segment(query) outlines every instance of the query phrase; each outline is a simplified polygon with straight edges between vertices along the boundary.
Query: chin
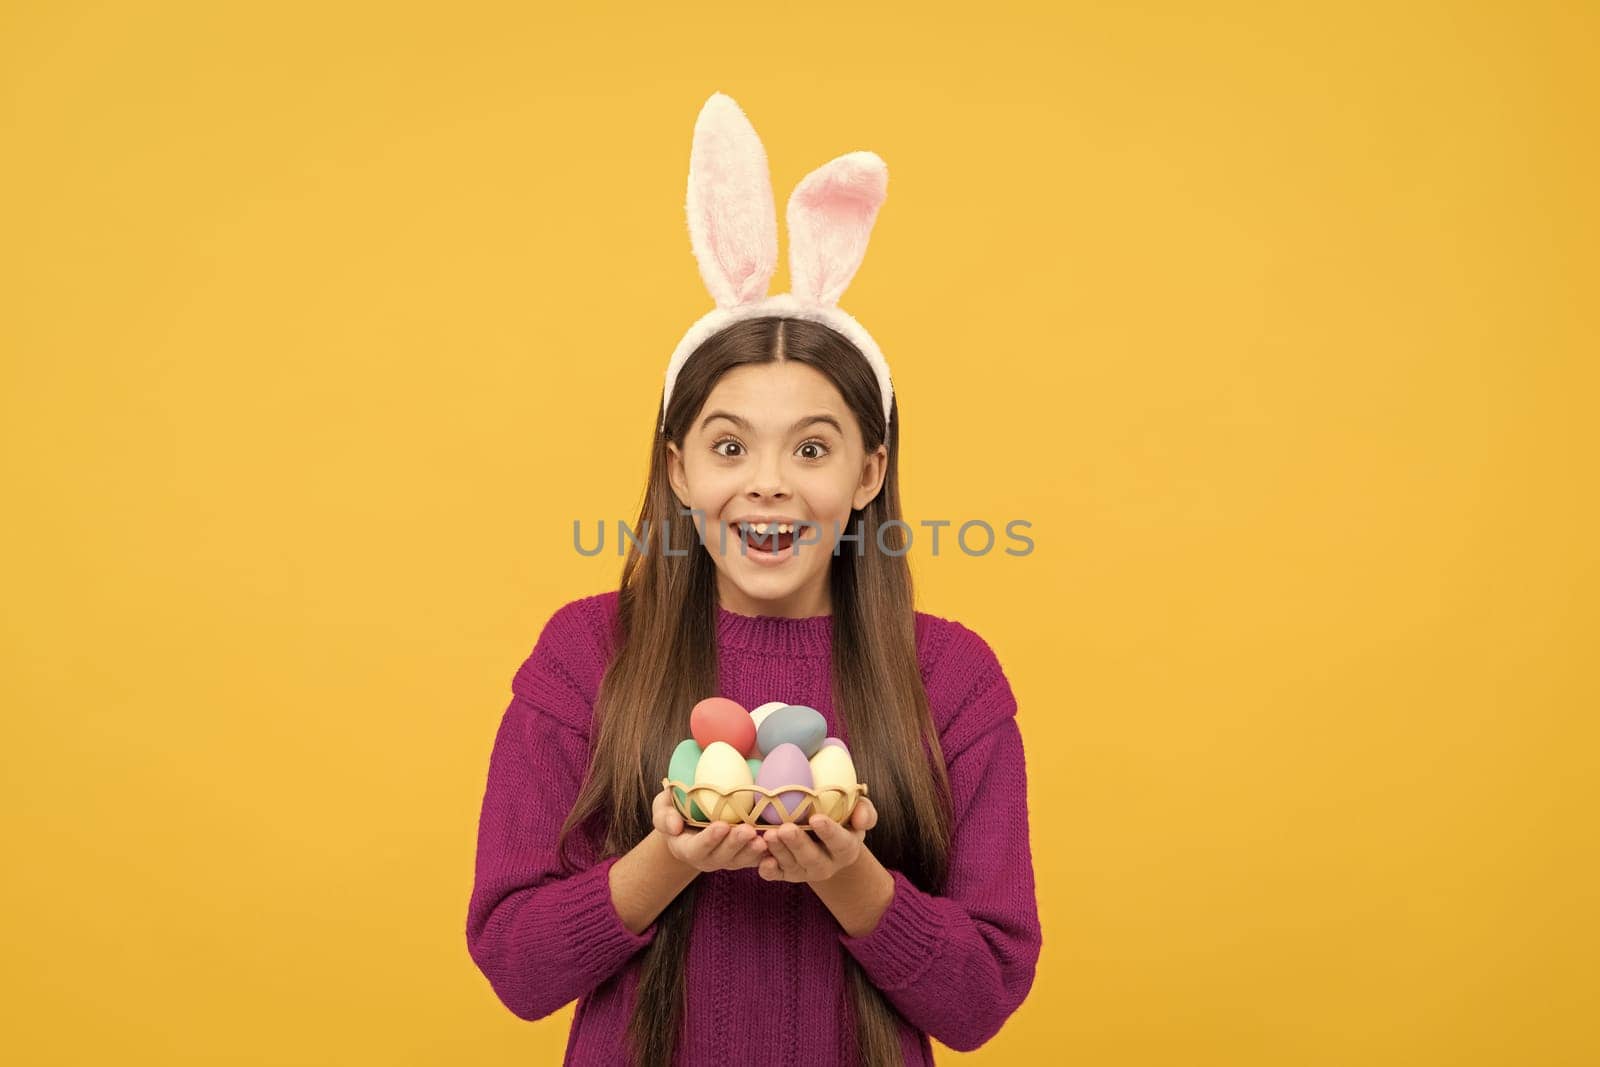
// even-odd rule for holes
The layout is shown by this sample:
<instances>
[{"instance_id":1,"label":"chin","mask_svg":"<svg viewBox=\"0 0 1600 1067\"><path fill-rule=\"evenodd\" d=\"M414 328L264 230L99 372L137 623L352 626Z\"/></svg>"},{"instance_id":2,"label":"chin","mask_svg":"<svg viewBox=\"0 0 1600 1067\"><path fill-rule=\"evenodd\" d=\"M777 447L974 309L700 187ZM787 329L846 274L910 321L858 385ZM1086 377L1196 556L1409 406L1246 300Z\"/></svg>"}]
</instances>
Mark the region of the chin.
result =
<instances>
[{"instance_id":1,"label":"chin","mask_svg":"<svg viewBox=\"0 0 1600 1067\"><path fill-rule=\"evenodd\" d=\"M744 593L754 599L771 600L780 600L802 589L815 578L810 572L788 571L786 567L770 572L750 573L750 567L736 574L737 565L726 573L729 580Z\"/></svg>"}]
</instances>

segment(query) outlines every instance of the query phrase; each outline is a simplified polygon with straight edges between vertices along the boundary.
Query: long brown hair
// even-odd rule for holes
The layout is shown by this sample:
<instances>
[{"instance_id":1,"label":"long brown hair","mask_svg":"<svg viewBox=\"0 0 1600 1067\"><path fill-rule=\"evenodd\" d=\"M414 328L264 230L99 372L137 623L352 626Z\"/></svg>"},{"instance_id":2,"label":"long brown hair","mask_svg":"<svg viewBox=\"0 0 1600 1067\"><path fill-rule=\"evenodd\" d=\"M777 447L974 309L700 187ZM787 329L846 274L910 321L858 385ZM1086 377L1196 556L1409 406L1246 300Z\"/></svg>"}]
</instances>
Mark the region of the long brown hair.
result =
<instances>
[{"instance_id":1,"label":"long brown hair","mask_svg":"<svg viewBox=\"0 0 1600 1067\"><path fill-rule=\"evenodd\" d=\"M683 365L664 419L653 440L648 481L638 526L622 571L614 655L603 677L596 705L597 733L586 778L561 831L559 850L567 869L577 869L568 852L569 835L577 830L603 842L603 856L625 854L651 831L650 806L673 749L683 737L688 709L718 688L715 563L699 546L693 517L680 506L668 480L668 440L679 446L719 377L734 367L791 360L812 366L835 384L857 419L868 451L887 443L887 472L880 492L865 508L851 513L848 529L854 533L860 520L863 551L848 543L831 560L829 578L832 606L832 694L859 776L870 783L879 821L869 835L874 855L928 892L940 892L946 876L950 831L950 785L916 656L912 586L903 525L881 526L901 518L897 473L899 407L885 424L877 381L859 350L839 333L821 324L795 318L763 317L738 321L703 342ZM686 1006L685 963L696 893L693 881L657 917L657 935L642 953L640 983L627 1034L639 1067L670 1067ZM853 1006L858 1061L870 1067L902 1065L896 1013L847 951L844 963ZM694 545L687 554L668 554L655 545L664 528L675 550Z\"/></svg>"}]
</instances>

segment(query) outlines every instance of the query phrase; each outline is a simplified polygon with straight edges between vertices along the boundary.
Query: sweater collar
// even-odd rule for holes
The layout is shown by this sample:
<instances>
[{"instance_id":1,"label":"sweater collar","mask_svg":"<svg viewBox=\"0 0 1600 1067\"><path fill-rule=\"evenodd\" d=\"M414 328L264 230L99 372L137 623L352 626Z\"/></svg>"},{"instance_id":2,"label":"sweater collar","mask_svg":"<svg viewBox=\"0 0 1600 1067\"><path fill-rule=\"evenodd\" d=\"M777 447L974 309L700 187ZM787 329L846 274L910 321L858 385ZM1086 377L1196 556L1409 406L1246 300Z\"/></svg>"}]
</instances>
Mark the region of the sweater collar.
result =
<instances>
[{"instance_id":1,"label":"sweater collar","mask_svg":"<svg viewBox=\"0 0 1600 1067\"><path fill-rule=\"evenodd\" d=\"M720 647L751 652L795 656L821 656L831 653L833 615L821 615L798 618L763 615L750 616L734 612L717 604L717 629Z\"/></svg>"}]
</instances>

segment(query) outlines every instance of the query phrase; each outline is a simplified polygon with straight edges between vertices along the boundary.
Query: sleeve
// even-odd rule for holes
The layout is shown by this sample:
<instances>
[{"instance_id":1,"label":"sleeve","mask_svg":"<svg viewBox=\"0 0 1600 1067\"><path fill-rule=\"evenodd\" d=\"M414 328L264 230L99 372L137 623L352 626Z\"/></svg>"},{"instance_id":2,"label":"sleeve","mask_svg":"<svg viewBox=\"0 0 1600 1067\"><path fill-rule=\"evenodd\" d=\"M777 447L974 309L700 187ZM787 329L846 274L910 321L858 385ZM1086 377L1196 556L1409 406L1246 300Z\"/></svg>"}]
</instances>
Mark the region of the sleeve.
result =
<instances>
[{"instance_id":1,"label":"sleeve","mask_svg":"<svg viewBox=\"0 0 1600 1067\"><path fill-rule=\"evenodd\" d=\"M953 739L972 738L948 759L954 820L945 893L933 895L915 886L900 870L891 868L894 896L874 929L859 938L840 933L839 940L907 1021L955 1051L972 1051L996 1035L1031 990L1042 943L1030 846L1024 750L1012 691L985 645L978 661L984 679L950 730Z\"/></svg>"},{"instance_id":2,"label":"sleeve","mask_svg":"<svg viewBox=\"0 0 1600 1067\"><path fill-rule=\"evenodd\" d=\"M586 701L550 653L550 626L518 674L516 691L501 720L491 752L478 829L475 877L467 914L466 935L470 955L504 1005L521 1019L538 1020L598 987L655 938L655 923L636 936L624 925L612 901L608 874L617 857L603 859L574 874L563 874L555 851L560 828L576 797L588 761L588 739L572 727L573 704L556 713L548 706L551 699Z\"/></svg>"}]
</instances>

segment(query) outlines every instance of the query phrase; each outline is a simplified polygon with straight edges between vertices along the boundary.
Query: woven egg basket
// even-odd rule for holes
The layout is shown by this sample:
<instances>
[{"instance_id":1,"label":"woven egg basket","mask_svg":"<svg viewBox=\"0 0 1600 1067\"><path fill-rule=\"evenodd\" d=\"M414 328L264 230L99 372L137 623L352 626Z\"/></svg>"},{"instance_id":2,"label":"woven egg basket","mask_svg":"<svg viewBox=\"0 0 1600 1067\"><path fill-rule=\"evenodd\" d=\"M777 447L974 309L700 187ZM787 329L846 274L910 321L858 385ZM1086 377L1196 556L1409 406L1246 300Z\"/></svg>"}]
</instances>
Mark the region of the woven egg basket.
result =
<instances>
[{"instance_id":1,"label":"woven egg basket","mask_svg":"<svg viewBox=\"0 0 1600 1067\"><path fill-rule=\"evenodd\" d=\"M670 789L674 804L688 826L707 827L716 822L747 823L759 831L776 828L785 822L816 832L808 823L798 820L808 819L812 811L820 811L831 816L833 812L844 812L834 820L843 824L853 810L860 797L868 795L868 783L861 782L851 789L831 787L819 791L796 785L770 789L753 785L723 790L706 784L686 783L664 777L661 785ZM704 812L707 797L715 797L710 822L691 818L690 798ZM751 794L749 817L741 817L732 799L739 794ZM803 794L794 811L788 811L780 798L781 794L797 792ZM779 815L780 823L763 822L761 815L769 806Z\"/></svg>"}]
</instances>

